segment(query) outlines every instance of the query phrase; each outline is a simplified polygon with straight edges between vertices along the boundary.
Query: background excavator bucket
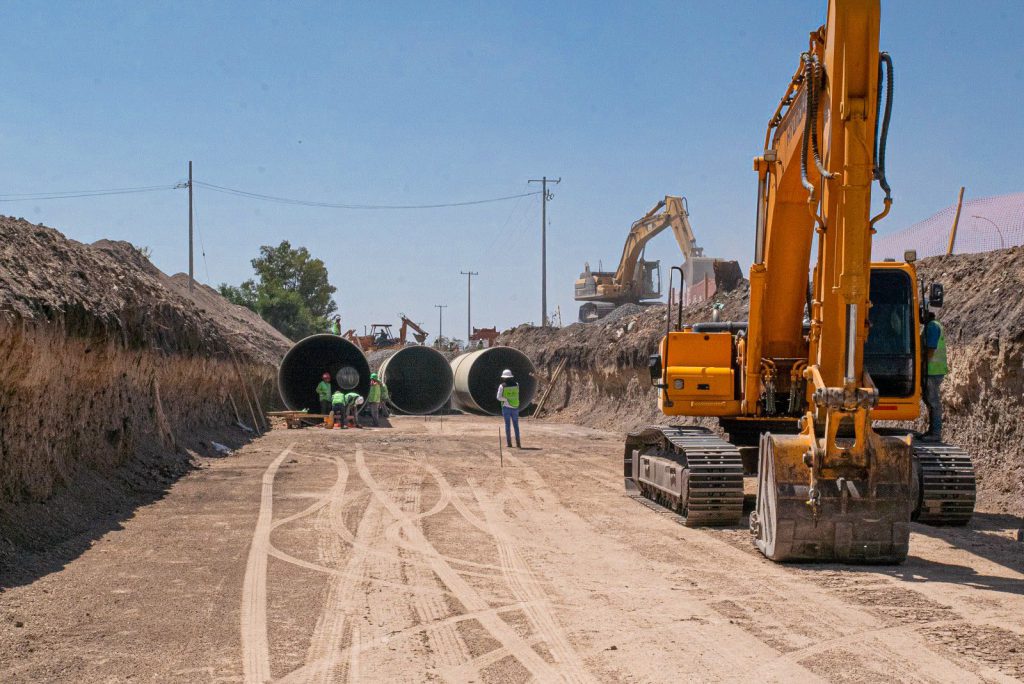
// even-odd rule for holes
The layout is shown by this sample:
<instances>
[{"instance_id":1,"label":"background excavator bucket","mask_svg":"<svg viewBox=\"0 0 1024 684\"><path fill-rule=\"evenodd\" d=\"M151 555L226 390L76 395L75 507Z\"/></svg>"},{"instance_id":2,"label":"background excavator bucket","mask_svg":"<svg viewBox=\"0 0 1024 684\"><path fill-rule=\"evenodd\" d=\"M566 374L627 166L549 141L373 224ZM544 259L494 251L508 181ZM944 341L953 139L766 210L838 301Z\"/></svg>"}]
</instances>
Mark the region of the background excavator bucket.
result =
<instances>
[{"instance_id":1,"label":"background excavator bucket","mask_svg":"<svg viewBox=\"0 0 1024 684\"><path fill-rule=\"evenodd\" d=\"M909 542L909 527L913 490L910 445L902 439L872 434L867 447L869 468L841 468L848 476L819 479L817 505L810 505L809 469L803 458L808 446L802 437L767 433L761 438L757 510L751 514L751 528L757 546L768 559L779 561L803 561L883 563L899 563L906 559Z\"/></svg>"}]
</instances>

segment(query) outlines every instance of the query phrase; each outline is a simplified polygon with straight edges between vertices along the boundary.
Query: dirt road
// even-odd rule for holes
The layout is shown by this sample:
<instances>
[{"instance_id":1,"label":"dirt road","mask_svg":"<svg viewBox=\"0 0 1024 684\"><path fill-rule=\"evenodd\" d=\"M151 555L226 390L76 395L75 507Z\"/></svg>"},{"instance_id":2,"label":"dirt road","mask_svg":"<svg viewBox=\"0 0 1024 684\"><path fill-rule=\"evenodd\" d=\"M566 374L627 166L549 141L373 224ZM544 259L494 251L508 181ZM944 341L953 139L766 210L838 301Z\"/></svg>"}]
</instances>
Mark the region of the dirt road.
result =
<instances>
[{"instance_id":1,"label":"dirt road","mask_svg":"<svg viewBox=\"0 0 1024 684\"><path fill-rule=\"evenodd\" d=\"M915 525L910 559L899 567L781 566L765 561L754 551L745 530L690 530L628 498L622 492L619 436L571 426L525 424L527 449L498 457L496 420L397 418L393 430L278 430L227 458L211 460L176 484L165 498L144 508L62 569L0 594L0 681L464 681L468 682L737 680L926 681L1009 681L1024 677L1024 544L1012 539L1019 520L982 514L969 530L939 530Z\"/></svg>"}]
</instances>

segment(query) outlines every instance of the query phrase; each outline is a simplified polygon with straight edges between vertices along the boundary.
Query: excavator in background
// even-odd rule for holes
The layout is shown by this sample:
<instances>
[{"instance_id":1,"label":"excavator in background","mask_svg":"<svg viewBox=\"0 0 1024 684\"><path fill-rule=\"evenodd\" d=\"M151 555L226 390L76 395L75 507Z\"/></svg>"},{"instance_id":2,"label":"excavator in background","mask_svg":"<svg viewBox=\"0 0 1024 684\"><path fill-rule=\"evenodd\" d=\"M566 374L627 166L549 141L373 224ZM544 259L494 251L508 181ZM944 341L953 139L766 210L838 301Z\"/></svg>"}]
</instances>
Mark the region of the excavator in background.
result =
<instances>
[{"instance_id":1,"label":"excavator in background","mask_svg":"<svg viewBox=\"0 0 1024 684\"><path fill-rule=\"evenodd\" d=\"M386 349L406 346L409 330L413 330L413 338L416 344L423 344L428 337L428 333L420 326L411 320L404 314L400 314L401 326L397 338L392 334L392 324L372 324L368 334L360 336L356 335L354 330L347 331L344 336L355 344L365 353Z\"/></svg>"},{"instance_id":2,"label":"excavator in background","mask_svg":"<svg viewBox=\"0 0 1024 684\"><path fill-rule=\"evenodd\" d=\"M670 314L658 354L651 358L651 375L664 415L716 417L727 439L695 426L649 428L627 436L623 467L627 489L677 511L689 526L738 524L742 517L744 464L758 473L758 494L749 523L757 548L771 560L899 563L908 555L910 521L962 525L971 518L975 500L975 476L969 455L953 445L921 441L911 430L882 427L880 421L912 421L919 417L925 366L922 325L930 307L942 306L942 285L919 282L911 250L902 261L871 262L871 245L876 226L893 203L884 165L892 102L892 59L879 51L880 0L829 0L826 26L810 33L809 46L769 122L762 154L753 160L758 182L754 262L750 269L749 320L685 324ZM871 187L875 179L885 194L879 214L871 216Z\"/></svg>"},{"instance_id":3,"label":"excavator in background","mask_svg":"<svg viewBox=\"0 0 1024 684\"><path fill-rule=\"evenodd\" d=\"M714 264L723 260L703 256L703 248L697 245L689 219L688 205L685 198L680 196L667 196L642 217L632 224L616 271L592 271L588 262L575 283L575 300L583 302L578 313L580 322L590 322L604 317L618 306L629 303L637 304L646 301L659 299L662 294L660 261L643 259L646 244L666 228L671 228L684 257L684 287L690 287L709 278L712 283L715 278Z\"/></svg>"}]
</instances>

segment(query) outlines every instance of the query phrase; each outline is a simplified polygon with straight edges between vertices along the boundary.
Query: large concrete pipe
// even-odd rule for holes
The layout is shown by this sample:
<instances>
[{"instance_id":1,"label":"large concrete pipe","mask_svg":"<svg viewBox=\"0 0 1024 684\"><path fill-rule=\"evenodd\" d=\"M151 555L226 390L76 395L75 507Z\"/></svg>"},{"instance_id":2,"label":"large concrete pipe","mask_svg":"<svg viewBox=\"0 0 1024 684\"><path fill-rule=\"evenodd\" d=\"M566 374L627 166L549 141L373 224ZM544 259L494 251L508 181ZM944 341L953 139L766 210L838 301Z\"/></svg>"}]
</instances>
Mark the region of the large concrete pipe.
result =
<instances>
[{"instance_id":1,"label":"large concrete pipe","mask_svg":"<svg viewBox=\"0 0 1024 684\"><path fill-rule=\"evenodd\" d=\"M319 413L320 409L316 388L325 372L331 374L333 390L356 391L365 397L369 387L369 365L362 351L348 340L332 334L319 334L305 338L294 345L282 359L278 374L279 393L286 407L290 410L308 409L311 413Z\"/></svg>"},{"instance_id":2,"label":"large concrete pipe","mask_svg":"<svg viewBox=\"0 0 1024 684\"><path fill-rule=\"evenodd\" d=\"M440 409L446 404L452 393L454 384L453 372L446 358L439 352L431 347L419 346L408 346L398 350L380 365L379 373L389 392L391 406L403 414L424 415L432 413Z\"/></svg>"},{"instance_id":3,"label":"large concrete pipe","mask_svg":"<svg viewBox=\"0 0 1024 684\"><path fill-rule=\"evenodd\" d=\"M493 347L483 349L457 357L451 361L455 384L452 398L454 407L497 416L501 411L501 405L496 396L498 387L501 382L501 374L504 369L511 370L520 386L520 408L525 409L532 401L536 388L536 382L533 376L536 368L526 355L512 347Z\"/></svg>"}]
</instances>

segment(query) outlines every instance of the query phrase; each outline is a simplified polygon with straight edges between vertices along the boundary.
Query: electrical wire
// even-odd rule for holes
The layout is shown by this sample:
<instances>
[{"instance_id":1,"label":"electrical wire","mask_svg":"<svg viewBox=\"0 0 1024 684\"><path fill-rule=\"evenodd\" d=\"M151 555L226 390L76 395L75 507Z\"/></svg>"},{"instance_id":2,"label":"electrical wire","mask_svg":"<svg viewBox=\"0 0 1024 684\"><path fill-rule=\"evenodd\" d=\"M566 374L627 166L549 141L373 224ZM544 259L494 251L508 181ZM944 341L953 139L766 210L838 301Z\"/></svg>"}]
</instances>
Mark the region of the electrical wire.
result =
<instances>
[{"instance_id":1,"label":"electrical wire","mask_svg":"<svg viewBox=\"0 0 1024 684\"><path fill-rule=\"evenodd\" d=\"M197 192L193 192L193 214L194 224L199 238L204 267L207 277L206 284L210 284L211 280L209 270L201 226L201 222L198 220L197 201L199 193Z\"/></svg>"},{"instance_id":2,"label":"electrical wire","mask_svg":"<svg viewBox=\"0 0 1024 684\"><path fill-rule=\"evenodd\" d=\"M115 195L143 193L177 189L184 186L180 184L172 185L146 186L130 188L119 188L95 190L86 190L54 192L12 194L0 194L0 202L37 201Z\"/></svg>"},{"instance_id":3,"label":"electrical wire","mask_svg":"<svg viewBox=\"0 0 1024 684\"><path fill-rule=\"evenodd\" d=\"M363 210L394 210L427 209L468 206L499 202L540 194L540 191L536 191L486 199L457 202L430 204L404 205L385 205L357 204L304 200L256 193L194 180L192 185L204 187L213 191L258 200L292 205L344 209Z\"/></svg>"}]
</instances>

